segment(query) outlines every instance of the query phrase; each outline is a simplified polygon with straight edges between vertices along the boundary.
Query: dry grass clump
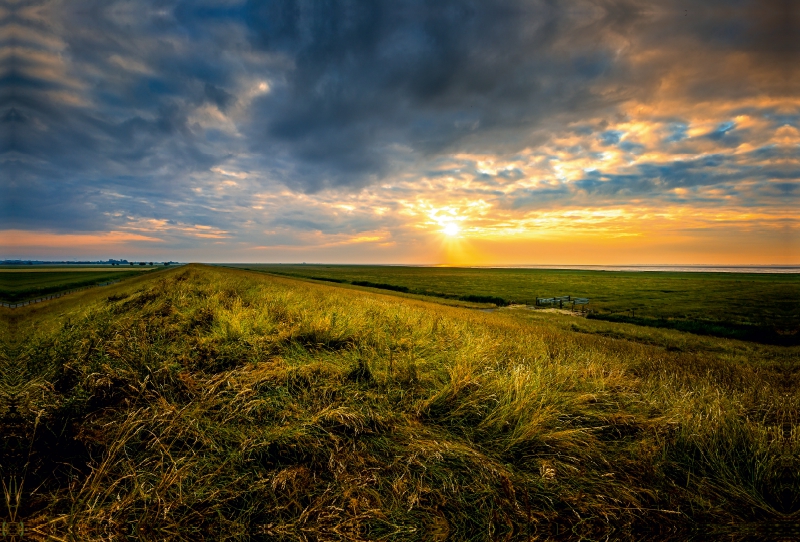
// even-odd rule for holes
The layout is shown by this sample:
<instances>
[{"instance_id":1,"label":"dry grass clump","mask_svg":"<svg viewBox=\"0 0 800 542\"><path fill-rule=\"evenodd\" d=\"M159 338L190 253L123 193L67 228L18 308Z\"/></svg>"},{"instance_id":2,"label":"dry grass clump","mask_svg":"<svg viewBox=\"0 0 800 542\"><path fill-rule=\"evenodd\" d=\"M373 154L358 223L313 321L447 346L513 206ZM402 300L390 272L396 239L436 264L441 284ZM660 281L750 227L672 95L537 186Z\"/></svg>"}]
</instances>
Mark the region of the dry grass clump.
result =
<instances>
[{"instance_id":1,"label":"dry grass clump","mask_svg":"<svg viewBox=\"0 0 800 542\"><path fill-rule=\"evenodd\" d=\"M16 381L5 370L3 394L3 480L25 484L8 495L21 500L13 518L35 532L88 539L118 536L185 539L259 536L281 540L343 539L350 540L477 540L548 537L559 531L593 538L608 532L655 528L689 529L700 523L787 525L798 518L798 393L784 386L793 373L779 362L762 366L731 362L712 353L673 353L661 347L570 331L501 314L488 314L234 271L192 266L163 274L137 289L127 286L54 332L34 332L25 342L5 349L4 367L15 367Z\"/></svg>"}]
</instances>

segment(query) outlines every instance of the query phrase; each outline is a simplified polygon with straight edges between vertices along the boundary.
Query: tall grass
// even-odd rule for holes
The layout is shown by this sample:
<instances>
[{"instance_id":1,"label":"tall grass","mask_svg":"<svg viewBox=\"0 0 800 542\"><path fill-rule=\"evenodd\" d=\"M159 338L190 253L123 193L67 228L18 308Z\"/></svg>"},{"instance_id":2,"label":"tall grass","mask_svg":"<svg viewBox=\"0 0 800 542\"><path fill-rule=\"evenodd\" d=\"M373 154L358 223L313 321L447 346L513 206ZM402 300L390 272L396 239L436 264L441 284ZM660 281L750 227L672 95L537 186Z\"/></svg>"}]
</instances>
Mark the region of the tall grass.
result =
<instances>
[{"instance_id":1,"label":"tall grass","mask_svg":"<svg viewBox=\"0 0 800 542\"><path fill-rule=\"evenodd\" d=\"M284 540L336 539L359 540L470 540L546 538L558 533L595 538L617 532L688 531L702 525L788 525L798 521L800 435L796 416L800 402L790 355L773 363L736 363L715 352L672 352L659 346L564 330L546 322L530 322L510 314L490 314L235 271L194 266L168 272L138 286L122 285L59 329L32 331L12 349L6 341L4 364L25 377L3 387L3 433L3 481L19 485L6 515L24 523L28 532L86 539L119 536L176 539L262 537Z\"/></svg>"}]
</instances>

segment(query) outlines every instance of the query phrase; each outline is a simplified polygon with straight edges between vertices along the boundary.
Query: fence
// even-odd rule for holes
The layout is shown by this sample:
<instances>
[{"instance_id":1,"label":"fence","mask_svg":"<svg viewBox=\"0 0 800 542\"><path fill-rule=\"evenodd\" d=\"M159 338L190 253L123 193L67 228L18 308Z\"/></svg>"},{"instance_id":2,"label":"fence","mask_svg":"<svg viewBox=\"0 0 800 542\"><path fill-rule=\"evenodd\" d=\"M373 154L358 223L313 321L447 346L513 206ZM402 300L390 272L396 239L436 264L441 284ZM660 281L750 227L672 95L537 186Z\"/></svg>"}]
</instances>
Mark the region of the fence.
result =
<instances>
[{"instance_id":1,"label":"fence","mask_svg":"<svg viewBox=\"0 0 800 542\"><path fill-rule=\"evenodd\" d=\"M1 306L13 309L30 305L58 298L68 294L96 287L110 285L121 281L119 280L115 280L113 281L102 282L94 285L86 286L72 289L30 300L18 303L0 303Z\"/></svg>"},{"instance_id":2,"label":"fence","mask_svg":"<svg viewBox=\"0 0 800 542\"><path fill-rule=\"evenodd\" d=\"M588 305L590 301L590 298L573 297L568 295L564 296L545 298L536 298L536 306L557 305L561 308L563 308L564 303L571 303L574 310L575 306Z\"/></svg>"}]
</instances>

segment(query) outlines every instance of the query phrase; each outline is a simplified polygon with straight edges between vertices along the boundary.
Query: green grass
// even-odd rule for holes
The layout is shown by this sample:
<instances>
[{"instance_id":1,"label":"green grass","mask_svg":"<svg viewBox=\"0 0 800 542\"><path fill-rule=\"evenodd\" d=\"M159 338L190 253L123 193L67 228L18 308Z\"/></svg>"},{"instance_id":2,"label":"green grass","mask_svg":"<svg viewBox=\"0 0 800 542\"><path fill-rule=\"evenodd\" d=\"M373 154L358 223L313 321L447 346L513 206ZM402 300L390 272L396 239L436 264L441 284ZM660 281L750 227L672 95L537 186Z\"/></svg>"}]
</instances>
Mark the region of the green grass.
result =
<instances>
[{"instance_id":1,"label":"green grass","mask_svg":"<svg viewBox=\"0 0 800 542\"><path fill-rule=\"evenodd\" d=\"M188 266L32 307L3 312L0 464L7 493L7 529L23 525L27 533L88 540L113 537L196 540L201 537L289 540L445 540L548 539L558 532L570 539L659 538L658 531L683 540L692 533L747 532L788 539L800 520L800 391L797 362L800 350L511 308L491 313L230 269Z\"/></svg>"},{"instance_id":2,"label":"green grass","mask_svg":"<svg viewBox=\"0 0 800 542\"><path fill-rule=\"evenodd\" d=\"M10 272L0 272L0 301L11 303L16 303L67 290L96 284L102 282L124 279L140 274L144 271L137 270L83 271L79 270L36 271L29 272L14 270Z\"/></svg>"},{"instance_id":3,"label":"green grass","mask_svg":"<svg viewBox=\"0 0 800 542\"><path fill-rule=\"evenodd\" d=\"M594 317L614 320L629 317L628 322L659 327L675 327L686 331L780 344L800 344L800 274L760 274L669 272L615 272L572 270L443 268L388 266L268 265L246 265L250 269L283 275L366 285L382 289L472 301L482 301L503 305L511 303L535 304L535 298L567 295L590 298Z\"/></svg>"}]
</instances>

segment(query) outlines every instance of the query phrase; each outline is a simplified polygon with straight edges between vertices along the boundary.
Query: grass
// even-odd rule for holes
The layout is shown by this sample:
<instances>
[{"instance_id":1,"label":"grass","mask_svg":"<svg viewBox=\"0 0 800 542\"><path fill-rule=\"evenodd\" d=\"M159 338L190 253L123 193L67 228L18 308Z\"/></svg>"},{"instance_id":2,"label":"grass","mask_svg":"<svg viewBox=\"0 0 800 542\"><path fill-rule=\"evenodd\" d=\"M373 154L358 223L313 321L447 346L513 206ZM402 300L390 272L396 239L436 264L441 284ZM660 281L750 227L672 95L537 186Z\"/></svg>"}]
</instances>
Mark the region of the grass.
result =
<instances>
[{"instance_id":1,"label":"grass","mask_svg":"<svg viewBox=\"0 0 800 542\"><path fill-rule=\"evenodd\" d=\"M142 270L87 270L79 268L68 270L57 270L53 271L45 269L26 270L0 270L0 301L11 303L21 302L75 288L94 285L101 282L118 280L141 274Z\"/></svg>"},{"instance_id":2,"label":"grass","mask_svg":"<svg viewBox=\"0 0 800 542\"><path fill-rule=\"evenodd\" d=\"M391 266L293 265L246 265L250 269L276 274L358 285L430 296L506 305L513 303L535 304L535 298L567 295L590 298L595 318L662 327L670 327L698 333L787 345L800 345L800 274L657 272L617 272L569 270L444 268Z\"/></svg>"},{"instance_id":3,"label":"grass","mask_svg":"<svg viewBox=\"0 0 800 542\"><path fill-rule=\"evenodd\" d=\"M788 540L800 521L799 350L512 308L490 313L231 269L188 266L36 306L4 312L0 405L2 477L7 491L6 522L33 535L80 539L127 537L195 540L200 537L293 540L442 540L549 539L559 533L573 539L685 537L693 533L747 533Z\"/></svg>"}]
</instances>

